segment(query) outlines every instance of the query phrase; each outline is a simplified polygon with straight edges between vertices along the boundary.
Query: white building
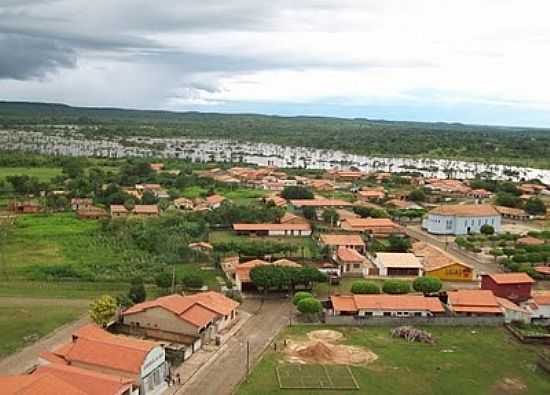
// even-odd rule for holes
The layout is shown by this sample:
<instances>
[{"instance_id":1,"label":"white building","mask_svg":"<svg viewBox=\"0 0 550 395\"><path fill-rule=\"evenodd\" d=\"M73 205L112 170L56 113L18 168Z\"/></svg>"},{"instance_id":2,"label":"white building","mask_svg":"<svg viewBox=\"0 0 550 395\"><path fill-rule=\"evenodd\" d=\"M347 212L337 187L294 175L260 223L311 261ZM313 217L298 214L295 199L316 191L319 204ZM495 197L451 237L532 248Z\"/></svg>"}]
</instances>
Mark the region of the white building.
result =
<instances>
[{"instance_id":1,"label":"white building","mask_svg":"<svg viewBox=\"0 0 550 395\"><path fill-rule=\"evenodd\" d=\"M428 317L445 313L443 305L437 297L426 297L421 295L334 295L331 296L332 312L333 315L354 315L362 317Z\"/></svg>"},{"instance_id":2,"label":"white building","mask_svg":"<svg viewBox=\"0 0 550 395\"><path fill-rule=\"evenodd\" d=\"M493 227L497 233L501 230L501 216L493 206L489 205L442 205L430 211L424 220L422 225L429 233L445 235L445 234L454 235L462 235L474 233L479 233L482 225L489 225Z\"/></svg>"},{"instance_id":3,"label":"white building","mask_svg":"<svg viewBox=\"0 0 550 395\"><path fill-rule=\"evenodd\" d=\"M383 276L421 276L423 272L423 266L420 260L413 253L388 253L378 252L373 260L374 264L378 270L378 275Z\"/></svg>"},{"instance_id":4,"label":"white building","mask_svg":"<svg viewBox=\"0 0 550 395\"><path fill-rule=\"evenodd\" d=\"M531 318L533 322L544 320L544 321L548 320L550 321L550 291L539 291L532 293L532 298L523 305L524 308L530 312Z\"/></svg>"}]
</instances>

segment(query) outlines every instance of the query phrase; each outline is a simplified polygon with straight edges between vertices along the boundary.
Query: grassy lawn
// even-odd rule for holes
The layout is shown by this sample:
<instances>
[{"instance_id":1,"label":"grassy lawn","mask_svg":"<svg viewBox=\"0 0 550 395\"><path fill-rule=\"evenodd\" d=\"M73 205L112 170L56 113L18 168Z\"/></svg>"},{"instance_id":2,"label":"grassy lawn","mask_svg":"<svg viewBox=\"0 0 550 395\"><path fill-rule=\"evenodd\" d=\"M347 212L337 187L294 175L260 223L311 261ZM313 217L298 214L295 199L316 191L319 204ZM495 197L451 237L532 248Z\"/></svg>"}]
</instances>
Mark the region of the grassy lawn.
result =
<instances>
[{"instance_id":1,"label":"grassy lawn","mask_svg":"<svg viewBox=\"0 0 550 395\"><path fill-rule=\"evenodd\" d=\"M105 283L99 282L55 281L33 281L13 280L11 281L0 281L0 297L42 298L93 299L104 294L116 295L128 291L129 284L124 283L111 282Z\"/></svg>"},{"instance_id":2,"label":"grassy lawn","mask_svg":"<svg viewBox=\"0 0 550 395\"><path fill-rule=\"evenodd\" d=\"M378 355L378 359L368 365L350 367L360 387L359 391L313 390L280 390L275 374L275 367L288 364L280 352L274 352L270 347L253 371L249 379L236 392L241 395L256 394L270 395L281 394L349 394L354 393L384 395L405 394L409 395L448 394L458 395L515 394L550 394L550 381L547 374L535 368L537 346L528 346L517 343L504 328L483 327L479 328L441 327L426 328L436 337L436 345L409 343L401 339L391 338L389 327L357 328L334 328L307 326L294 326L282 332L277 339L290 338L304 338L307 332L317 329L334 329L345 333L344 343L368 348ZM505 380L513 380L527 388L521 391L509 391L498 387Z\"/></svg>"},{"instance_id":3,"label":"grassy lawn","mask_svg":"<svg viewBox=\"0 0 550 395\"><path fill-rule=\"evenodd\" d=\"M272 242L289 243L298 246L299 249L295 252L295 257L314 258L319 256L319 248L315 241L309 237L254 237L240 236L231 231L212 231L209 235L209 240L211 244L234 242L236 243L248 241L255 242Z\"/></svg>"},{"instance_id":4,"label":"grassy lawn","mask_svg":"<svg viewBox=\"0 0 550 395\"><path fill-rule=\"evenodd\" d=\"M44 336L58 327L75 320L86 312L86 307L52 305L39 305L34 304L27 306L22 306L10 307L0 306L0 358L4 357L14 352L30 343L30 339L25 340L25 337L31 337L35 340Z\"/></svg>"},{"instance_id":5,"label":"grassy lawn","mask_svg":"<svg viewBox=\"0 0 550 395\"><path fill-rule=\"evenodd\" d=\"M31 177L37 177L41 181L48 181L52 178L61 174L62 169L58 167L0 167L0 180L4 179L8 176L23 175L27 175Z\"/></svg>"},{"instance_id":6,"label":"grassy lawn","mask_svg":"<svg viewBox=\"0 0 550 395\"><path fill-rule=\"evenodd\" d=\"M235 204L245 206L257 204L257 200L267 194L267 191L253 188L235 187L226 186L228 187L224 187L216 188L216 193L221 195L230 200ZM195 199L201 197L205 197L209 190L199 186L192 186L186 188L181 191L181 196L191 199Z\"/></svg>"}]
</instances>

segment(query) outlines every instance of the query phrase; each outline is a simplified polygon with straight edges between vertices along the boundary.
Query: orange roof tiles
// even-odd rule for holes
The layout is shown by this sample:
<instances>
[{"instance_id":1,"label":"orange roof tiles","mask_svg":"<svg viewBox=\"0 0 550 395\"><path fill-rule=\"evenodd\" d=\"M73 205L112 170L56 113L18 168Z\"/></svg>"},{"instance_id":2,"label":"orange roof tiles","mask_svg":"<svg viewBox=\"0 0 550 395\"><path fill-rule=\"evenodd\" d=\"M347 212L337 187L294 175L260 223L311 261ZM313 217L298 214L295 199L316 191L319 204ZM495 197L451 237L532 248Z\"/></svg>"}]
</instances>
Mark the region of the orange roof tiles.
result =
<instances>
[{"instance_id":1,"label":"orange roof tiles","mask_svg":"<svg viewBox=\"0 0 550 395\"><path fill-rule=\"evenodd\" d=\"M333 199L300 199L298 200L290 200L291 204L297 207L338 207L350 206L353 204L343 200Z\"/></svg>"},{"instance_id":2,"label":"orange roof tiles","mask_svg":"<svg viewBox=\"0 0 550 395\"><path fill-rule=\"evenodd\" d=\"M548 275L550 275L550 266L538 266L534 267L535 270L536 271L541 274Z\"/></svg>"},{"instance_id":3,"label":"orange roof tiles","mask_svg":"<svg viewBox=\"0 0 550 395\"><path fill-rule=\"evenodd\" d=\"M135 214L159 214L159 209L157 205L135 205L133 210Z\"/></svg>"},{"instance_id":4,"label":"orange roof tiles","mask_svg":"<svg viewBox=\"0 0 550 395\"><path fill-rule=\"evenodd\" d=\"M372 310L387 311L429 311L433 313L443 313L445 310L439 299L434 297L426 297L422 295L353 295L351 296L331 296L331 300L336 310L340 307L347 309L342 311ZM350 310L352 306L350 299L353 301L354 310Z\"/></svg>"},{"instance_id":5,"label":"orange roof tiles","mask_svg":"<svg viewBox=\"0 0 550 395\"><path fill-rule=\"evenodd\" d=\"M361 236L357 235L328 234L323 234L319 237L322 244L333 246L364 246L365 244Z\"/></svg>"},{"instance_id":6,"label":"orange roof tiles","mask_svg":"<svg viewBox=\"0 0 550 395\"><path fill-rule=\"evenodd\" d=\"M50 374L31 374L29 375L22 375L6 376L0 377L0 387L2 395L89 395L88 393L83 391L75 386Z\"/></svg>"},{"instance_id":7,"label":"orange roof tiles","mask_svg":"<svg viewBox=\"0 0 550 395\"><path fill-rule=\"evenodd\" d=\"M210 205L214 205L222 203L225 199L226 198L220 195L211 195L206 198L207 203Z\"/></svg>"},{"instance_id":8,"label":"orange roof tiles","mask_svg":"<svg viewBox=\"0 0 550 395\"><path fill-rule=\"evenodd\" d=\"M501 285L510 284L532 284L536 282L526 273L519 272L517 273L497 273L487 274L494 282Z\"/></svg>"},{"instance_id":9,"label":"orange roof tiles","mask_svg":"<svg viewBox=\"0 0 550 395\"><path fill-rule=\"evenodd\" d=\"M461 290L448 292L448 301L453 311L461 313L502 313L502 309L492 291L488 290L481 290L477 289L475 290Z\"/></svg>"},{"instance_id":10,"label":"orange roof tiles","mask_svg":"<svg viewBox=\"0 0 550 395\"><path fill-rule=\"evenodd\" d=\"M366 258L354 249L348 248L343 246L339 246L337 252L337 257L340 261L347 262L361 262L365 261Z\"/></svg>"},{"instance_id":11,"label":"orange roof tiles","mask_svg":"<svg viewBox=\"0 0 550 395\"><path fill-rule=\"evenodd\" d=\"M533 292L532 297L536 304L539 305L550 305L550 291L539 291L537 292Z\"/></svg>"},{"instance_id":12,"label":"orange roof tiles","mask_svg":"<svg viewBox=\"0 0 550 395\"><path fill-rule=\"evenodd\" d=\"M311 230L311 226L307 223L283 223L279 224L266 223L262 224L233 224L233 229L236 231L273 231L296 230L307 231Z\"/></svg>"},{"instance_id":13,"label":"orange roof tiles","mask_svg":"<svg viewBox=\"0 0 550 395\"><path fill-rule=\"evenodd\" d=\"M498 216L499 214L493 206L489 205L481 204L482 205L468 204L460 205L444 205L437 207L429 212L429 214L444 215L449 215L466 217L485 216Z\"/></svg>"}]
</instances>

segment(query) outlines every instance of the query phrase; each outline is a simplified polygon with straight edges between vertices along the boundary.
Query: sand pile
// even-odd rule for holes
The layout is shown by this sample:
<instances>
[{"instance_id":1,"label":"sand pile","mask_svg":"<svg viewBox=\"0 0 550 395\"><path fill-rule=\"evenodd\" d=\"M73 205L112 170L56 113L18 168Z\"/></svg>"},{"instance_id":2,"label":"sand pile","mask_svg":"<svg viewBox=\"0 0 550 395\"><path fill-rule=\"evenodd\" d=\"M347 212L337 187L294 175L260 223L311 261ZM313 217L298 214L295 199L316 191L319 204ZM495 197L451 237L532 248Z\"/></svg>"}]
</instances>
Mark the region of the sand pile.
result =
<instances>
[{"instance_id":1,"label":"sand pile","mask_svg":"<svg viewBox=\"0 0 550 395\"><path fill-rule=\"evenodd\" d=\"M286 355L289 362L305 364L331 364L354 365L360 365L372 362L379 357L369 350L361 347L342 345L336 345L322 339L323 337L333 339L339 339L343 337L341 333L334 331L315 331L309 333L308 337L314 340L304 341L288 341L285 350Z\"/></svg>"}]
</instances>

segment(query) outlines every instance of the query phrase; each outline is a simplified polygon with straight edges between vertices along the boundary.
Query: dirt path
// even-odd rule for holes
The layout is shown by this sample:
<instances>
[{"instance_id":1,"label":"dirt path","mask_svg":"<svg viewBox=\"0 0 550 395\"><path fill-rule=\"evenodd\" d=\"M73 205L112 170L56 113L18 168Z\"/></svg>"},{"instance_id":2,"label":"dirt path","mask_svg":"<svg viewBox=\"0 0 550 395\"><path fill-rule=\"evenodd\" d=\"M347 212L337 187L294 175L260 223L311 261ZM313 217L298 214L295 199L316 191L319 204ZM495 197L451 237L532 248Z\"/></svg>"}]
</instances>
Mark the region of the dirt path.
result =
<instances>
[{"instance_id":1,"label":"dirt path","mask_svg":"<svg viewBox=\"0 0 550 395\"><path fill-rule=\"evenodd\" d=\"M245 303L245 309L256 314L246 322L237 334L226 343L227 347L209 366L202 370L179 390L176 394L227 395L232 394L236 387L246 375L246 342L250 341L250 363L252 367L262 353L265 348L284 326L288 324L291 305L289 301L283 300L266 300L258 311L259 305L253 306L253 302Z\"/></svg>"},{"instance_id":2,"label":"dirt path","mask_svg":"<svg viewBox=\"0 0 550 395\"><path fill-rule=\"evenodd\" d=\"M0 375L22 373L37 363L38 356L41 352L50 350L55 346L59 344L70 340L72 333L81 326L90 322L87 315L78 320L62 326L42 338L36 342L9 356L0 360ZM51 308L55 306L89 306L90 300L70 299L27 298L4 297L0 297L0 306L16 306L43 305Z\"/></svg>"}]
</instances>

